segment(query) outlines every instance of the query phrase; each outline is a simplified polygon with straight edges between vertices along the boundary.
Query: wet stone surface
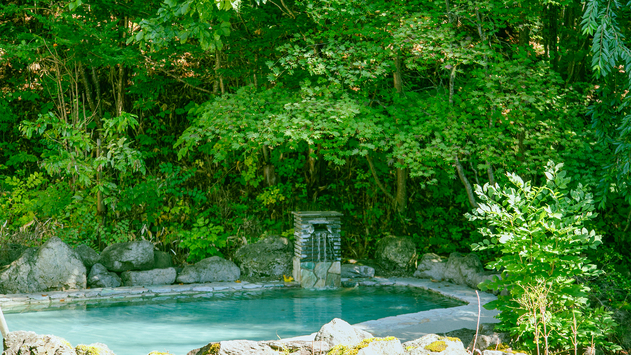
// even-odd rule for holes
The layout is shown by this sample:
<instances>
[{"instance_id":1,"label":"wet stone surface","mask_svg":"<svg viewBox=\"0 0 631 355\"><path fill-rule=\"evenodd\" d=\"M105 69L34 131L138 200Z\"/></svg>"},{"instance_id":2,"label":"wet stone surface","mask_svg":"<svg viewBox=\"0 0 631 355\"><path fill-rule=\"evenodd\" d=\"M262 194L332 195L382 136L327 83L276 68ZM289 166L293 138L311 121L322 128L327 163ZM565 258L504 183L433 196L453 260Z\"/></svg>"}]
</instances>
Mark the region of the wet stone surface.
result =
<instances>
[{"instance_id":1,"label":"wet stone surface","mask_svg":"<svg viewBox=\"0 0 631 355\"><path fill-rule=\"evenodd\" d=\"M137 302L156 302L204 297L212 297L219 292L235 292L246 289L253 290L265 287L300 287L296 282L288 283L277 281L266 282L266 284L243 282L217 282L201 284L151 286L144 287L140 286L109 288L100 288L66 291L58 291L29 294L0 294L0 305L4 313L10 313L38 311L48 308L66 307L74 305L80 306L88 304L100 304L117 303L130 301Z\"/></svg>"}]
</instances>

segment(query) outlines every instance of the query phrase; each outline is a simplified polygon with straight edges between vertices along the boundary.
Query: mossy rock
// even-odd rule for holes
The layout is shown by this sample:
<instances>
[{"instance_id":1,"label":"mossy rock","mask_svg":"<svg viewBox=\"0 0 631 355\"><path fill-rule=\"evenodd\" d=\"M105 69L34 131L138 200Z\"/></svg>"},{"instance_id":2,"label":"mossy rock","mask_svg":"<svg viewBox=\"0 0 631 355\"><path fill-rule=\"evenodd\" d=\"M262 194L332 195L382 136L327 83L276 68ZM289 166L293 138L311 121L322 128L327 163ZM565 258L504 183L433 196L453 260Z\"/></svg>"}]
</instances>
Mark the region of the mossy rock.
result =
<instances>
[{"instance_id":1,"label":"mossy rock","mask_svg":"<svg viewBox=\"0 0 631 355\"><path fill-rule=\"evenodd\" d=\"M168 352L153 351L148 354L149 355L174 355Z\"/></svg>"},{"instance_id":2,"label":"mossy rock","mask_svg":"<svg viewBox=\"0 0 631 355\"><path fill-rule=\"evenodd\" d=\"M374 338L368 338L363 340L357 345L353 347L349 347L344 345L337 345L330 350L326 355L357 355L360 350L369 346L372 342L379 341L389 341L397 339L394 337L377 338L373 337Z\"/></svg>"},{"instance_id":3,"label":"mossy rock","mask_svg":"<svg viewBox=\"0 0 631 355\"><path fill-rule=\"evenodd\" d=\"M201 349L203 350L202 355L217 355L219 352L221 346L220 343L212 343Z\"/></svg>"},{"instance_id":4,"label":"mossy rock","mask_svg":"<svg viewBox=\"0 0 631 355\"><path fill-rule=\"evenodd\" d=\"M402 344L408 353L417 355L422 354L443 353L447 352L456 353L465 353L465 348L460 339L456 337L448 337L435 334L428 334L420 338Z\"/></svg>"},{"instance_id":5,"label":"mossy rock","mask_svg":"<svg viewBox=\"0 0 631 355\"><path fill-rule=\"evenodd\" d=\"M447 343L443 340L437 340L426 346L425 345L425 349L430 351L433 352L441 352L447 349Z\"/></svg>"},{"instance_id":6,"label":"mossy rock","mask_svg":"<svg viewBox=\"0 0 631 355\"><path fill-rule=\"evenodd\" d=\"M95 343L88 345L82 344L78 345L75 349L76 355L114 355L113 351L111 351L107 345L100 343Z\"/></svg>"}]
</instances>

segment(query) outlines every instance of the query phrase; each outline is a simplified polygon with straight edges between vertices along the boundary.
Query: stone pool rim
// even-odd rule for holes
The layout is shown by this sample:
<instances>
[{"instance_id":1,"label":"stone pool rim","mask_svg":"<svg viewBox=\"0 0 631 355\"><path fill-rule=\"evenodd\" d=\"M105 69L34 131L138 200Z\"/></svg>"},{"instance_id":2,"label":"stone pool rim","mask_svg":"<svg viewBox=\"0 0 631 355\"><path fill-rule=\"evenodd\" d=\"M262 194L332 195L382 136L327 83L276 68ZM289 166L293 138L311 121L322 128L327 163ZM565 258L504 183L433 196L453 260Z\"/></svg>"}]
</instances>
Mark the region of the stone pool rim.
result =
<instances>
[{"instance_id":1,"label":"stone pool rim","mask_svg":"<svg viewBox=\"0 0 631 355\"><path fill-rule=\"evenodd\" d=\"M0 309L7 313L29 312L60 308L75 305L91 305L139 301L168 301L202 297L219 292L233 292L287 287L294 288L301 287L296 281L288 283L281 281L253 282L241 281L243 282L218 282L176 285L127 286L113 288L98 288L63 291L55 291L24 294L0 294ZM342 279L343 284L353 283L357 286L405 286L422 289L465 303L465 305L404 314L359 323L354 325L377 336L395 336L403 341L415 339L426 334L444 332L464 328L475 329L478 311L478 301L475 290L468 287L447 282L409 277L394 277L388 278L377 277L368 279ZM498 322L493 318L496 312L486 310L481 306L496 299L494 295L479 291L480 301L481 323ZM290 339L309 340L314 334Z\"/></svg>"}]
</instances>

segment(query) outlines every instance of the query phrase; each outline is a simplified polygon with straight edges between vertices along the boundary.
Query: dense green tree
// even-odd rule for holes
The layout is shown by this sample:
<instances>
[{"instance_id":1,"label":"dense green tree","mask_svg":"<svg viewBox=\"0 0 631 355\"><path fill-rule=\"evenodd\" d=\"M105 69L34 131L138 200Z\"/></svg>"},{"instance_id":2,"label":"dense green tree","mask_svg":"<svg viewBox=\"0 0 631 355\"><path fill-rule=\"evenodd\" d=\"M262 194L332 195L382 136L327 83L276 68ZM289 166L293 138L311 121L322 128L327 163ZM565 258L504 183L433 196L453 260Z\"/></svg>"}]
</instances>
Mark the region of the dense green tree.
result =
<instances>
[{"instance_id":1,"label":"dense green tree","mask_svg":"<svg viewBox=\"0 0 631 355\"><path fill-rule=\"evenodd\" d=\"M505 181L506 170L536 182L543 181L543 169L547 160L563 161L575 180L597 189L603 212L593 223L609 238L623 244L628 208L613 208L627 197L625 94L613 66L624 62L627 9L617 5L607 13L603 2L588 1L584 18L580 1L467 2L463 1L364 2L355 0L239 2L190 0L140 1L73 0L38 3L27 0L13 0L1 6L0 113L2 185L2 215L8 235L31 222L54 226L75 243L87 242L102 247L111 241L142 237L153 239L158 245L186 253L178 244L183 231L220 226L221 251L228 256L244 237L256 237L264 230L288 233L291 224L290 209L336 209L346 213L344 248L350 256L369 256L375 241L386 233L412 235L421 249L445 252L465 249L480 237L462 215L478 204L473 185ZM589 38L601 45L603 50L589 52ZM608 75L592 80L592 69ZM602 165L609 167L607 177L599 173ZM593 146L594 132L602 144Z\"/></svg>"}]
</instances>

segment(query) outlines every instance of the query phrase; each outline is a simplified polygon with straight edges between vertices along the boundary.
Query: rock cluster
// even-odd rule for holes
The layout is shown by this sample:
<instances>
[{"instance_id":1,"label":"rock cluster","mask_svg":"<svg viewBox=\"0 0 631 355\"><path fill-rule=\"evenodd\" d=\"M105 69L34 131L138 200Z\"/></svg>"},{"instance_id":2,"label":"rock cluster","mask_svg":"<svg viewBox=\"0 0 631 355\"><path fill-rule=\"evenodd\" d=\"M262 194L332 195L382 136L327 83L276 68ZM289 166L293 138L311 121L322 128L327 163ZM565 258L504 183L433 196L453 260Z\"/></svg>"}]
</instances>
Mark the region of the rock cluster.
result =
<instances>
[{"instance_id":1,"label":"rock cluster","mask_svg":"<svg viewBox=\"0 0 631 355\"><path fill-rule=\"evenodd\" d=\"M394 337L376 338L369 333L355 327L340 319L334 319L329 323L325 324L315 336L314 341L294 340L260 341L238 340L223 341L210 343L201 348L192 350L186 355L279 355L283 354L306 355L326 354L335 355L470 355L459 338L429 334L415 340L403 343ZM74 348L64 339L50 335L39 335L33 332L17 331L8 334L5 340L5 355L115 355L105 344L96 343L89 345L80 345ZM501 337L490 328L478 335L478 342L476 347L482 355L510 355L501 351L488 350L487 346L495 346L492 342L487 345L485 336ZM509 353L513 355L526 355L517 353ZM149 355L159 354L152 351ZM471 343L468 348L473 348Z\"/></svg>"},{"instance_id":2,"label":"rock cluster","mask_svg":"<svg viewBox=\"0 0 631 355\"><path fill-rule=\"evenodd\" d=\"M81 344L74 348L69 342L62 338L52 335L39 335L33 332L23 331L9 332L4 340L4 350L3 355L96 355L115 355L105 344L97 343L86 345Z\"/></svg>"},{"instance_id":3,"label":"rock cluster","mask_svg":"<svg viewBox=\"0 0 631 355\"><path fill-rule=\"evenodd\" d=\"M240 278L240 270L233 262L217 257L207 258L194 265L185 267L179 277L168 253L155 251L152 243L144 240L113 244L107 247L100 255L87 245L80 245L74 250L56 237L52 237L39 248L23 248L21 256L0 270L0 293L8 294L15 293L31 293L51 291L62 291L76 289L128 286L143 286L173 284L177 280L181 283L188 283L222 281L233 281ZM14 251L19 249L12 246L3 253L8 258L13 258Z\"/></svg>"},{"instance_id":4,"label":"rock cluster","mask_svg":"<svg viewBox=\"0 0 631 355\"><path fill-rule=\"evenodd\" d=\"M417 270L414 274L415 277L449 281L474 288L478 288L479 283L493 278L497 274L484 270L483 266L478 256L472 253L466 255L459 253L452 253L447 260L446 260L435 254L431 253L427 253L422 256L418 264Z\"/></svg>"},{"instance_id":5,"label":"rock cluster","mask_svg":"<svg viewBox=\"0 0 631 355\"><path fill-rule=\"evenodd\" d=\"M30 293L51 290L79 289L86 287L86 268L78 253L65 244L58 237L52 237L38 249L32 248L26 249L23 254L0 272L0 293Z\"/></svg>"},{"instance_id":6,"label":"rock cluster","mask_svg":"<svg viewBox=\"0 0 631 355\"><path fill-rule=\"evenodd\" d=\"M405 237L388 236L381 239L377 244L377 248L375 254L376 260L384 269L393 271L408 270L413 269L415 265L417 257L416 246L412 239Z\"/></svg>"}]
</instances>

